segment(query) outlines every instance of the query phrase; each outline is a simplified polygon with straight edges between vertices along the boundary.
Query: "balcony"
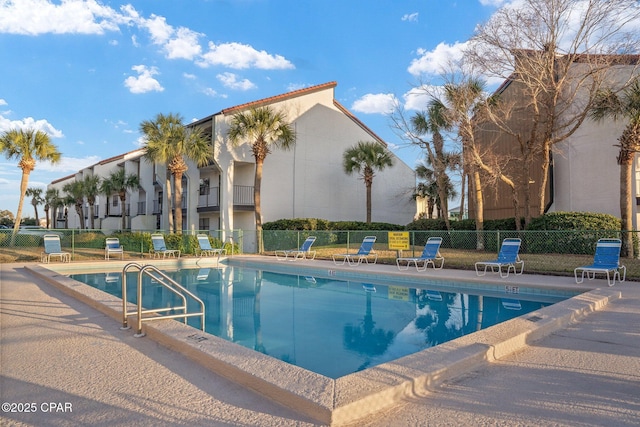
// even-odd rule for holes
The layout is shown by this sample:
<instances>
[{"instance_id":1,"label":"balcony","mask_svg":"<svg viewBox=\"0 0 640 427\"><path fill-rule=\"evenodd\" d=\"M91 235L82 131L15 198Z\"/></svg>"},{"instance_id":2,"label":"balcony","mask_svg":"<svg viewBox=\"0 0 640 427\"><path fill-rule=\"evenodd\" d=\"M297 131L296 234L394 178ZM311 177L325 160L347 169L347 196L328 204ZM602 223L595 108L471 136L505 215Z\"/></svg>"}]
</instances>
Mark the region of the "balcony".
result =
<instances>
[{"instance_id":1,"label":"balcony","mask_svg":"<svg viewBox=\"0 0 640 427\"><path fill-rule=\"evenodd\" d=\"M198 212L216 212L220 210L220 187L201 187L197 208ZM249 186L235 185L233 188L233 200L234 210L254 210L254 200L253 196L254 188L253 186Z\"/></svg>"}]
</instances>

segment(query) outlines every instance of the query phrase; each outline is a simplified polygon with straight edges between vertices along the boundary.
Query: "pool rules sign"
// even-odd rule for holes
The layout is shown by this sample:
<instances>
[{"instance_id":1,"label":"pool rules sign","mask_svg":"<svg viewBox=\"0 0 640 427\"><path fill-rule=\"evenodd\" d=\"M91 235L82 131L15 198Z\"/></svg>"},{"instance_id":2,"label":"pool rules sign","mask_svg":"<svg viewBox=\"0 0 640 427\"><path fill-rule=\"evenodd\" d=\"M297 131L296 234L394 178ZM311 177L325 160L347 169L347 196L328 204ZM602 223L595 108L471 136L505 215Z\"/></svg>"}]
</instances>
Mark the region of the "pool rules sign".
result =
<instances>
[{"instance_id":1,"label":"pool rules sign","mask_svg":"<svg viewBox=\"0 0 640 427\"><path fill-rule=\"evenodd\" d=\"M409 239L409 232L388 232L388 240L389 250L396 250L400 251L405 250L410 250Z\"/></svg>"}]
</instances>

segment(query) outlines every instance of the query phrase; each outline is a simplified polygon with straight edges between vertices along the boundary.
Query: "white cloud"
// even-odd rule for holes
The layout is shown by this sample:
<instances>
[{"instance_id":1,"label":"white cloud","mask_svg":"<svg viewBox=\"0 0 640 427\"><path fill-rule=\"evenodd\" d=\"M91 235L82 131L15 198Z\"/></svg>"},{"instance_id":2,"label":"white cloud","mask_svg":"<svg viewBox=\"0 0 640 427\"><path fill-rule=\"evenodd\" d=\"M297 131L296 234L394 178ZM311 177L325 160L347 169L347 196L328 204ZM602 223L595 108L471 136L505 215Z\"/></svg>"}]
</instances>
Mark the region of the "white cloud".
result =
<instances>
[{"instance_id":1,"label":"white cloud","mask_svg":"<svg viewBox=\"0 0 640 427\"><path fill-rule=\"evenodd\" d=\"M357 112L373 114L387 114L391 113L397 104L397 98L392 94L367 94L362 97L353 103L351 109Z\"/></svg>"},{"instance_id":2,"label":"white cloud","mask_svg":"<svg viewBox=\"0 0 640 427\"><path fill-rule=\"evenodd\" d=\"M160 83L152 76L159 74L156 67L148 67L144 65L136 65L131 68L138 73L137 77L132 76L125 78L124 84L131 92L136 94L149 92L151 91L162 92L164 89Z\"/></svg>"},{"instance_id":3,"label":"white cloud","mask_svg":"<svg viewBox=\"0 0 640 427\"><path fill-rule=\"evenodd\" d=\"M199 38L202 34L195 32L183 27L179 28L174 37L167 42L164 47L167 54L167 59L182 59L191 60L200 54L202 49L198 41Z\"/></svg>"},{"instance_id":4,"label":"white cloud","mask_svg":"<svg viewBox=\"0 0 640 427\"><path fill-rule=\"evenodd\" d=\"M419 13L417 12L409 14L407 14L403 15L401 19L403 21L417 22L418 20Z\"/></svg>"},{"instance_id":5,"label":"white cloud","mask_svg":"<svg viewBox=\"0 0 640 427\"><path fill-rule=\"evenodd\" d=\"M253 67L260 69L291 69L295 68L293 64L282 56L270 54L264 51L258 51L251 46L233 42L216 45L216 44L210 41L208 46L209 50L203 54L197 64L203 67L219 65L228 67L234 69L244 69Z\"/></svg>"},{"instance_id":6,"label":"white cloud","mask_svg":"<svg viewBox=\"0 0 640 427\"><path fill-rule=\"evenodd\" d=\"M408 70L412 75L417 76L425 74L440 74L450 63L459 61L462 57L464 48L466 47L466 43L455 42L452 46L443 42L436 46L434 50L428 51L424 49L418 49L419 58L412 60Z\"/></svg>"},{"instance_id":7,"label":"white cloud","mask_svg":"<svg viewBox=\"0 0 640 427\"><path fill-rule=\"evenodd\" d=\"M140 26L148 30L150 34L153 43L161 45L167 42L173 33L174 31L173 27L166 22L166 18L152 14L149 19L140 19Z\"/></svg>"},{"instance_id":8,"label":"white cloud","mask_svg":"<svg viewBox=\"0 0 640 427\"><path fill-rule=\"evenodd\" d=\"M0 106L8 105L8 104L5 100L0 98Z\"/></svg>"},{"instance_id":9,"label":"white cloud","mask_svg":"<svg viewBox=\"0 0 640 427\"><path fill-rule=\"evenodd\" d=\"M223 94L219 94L218 92L211 88L208 87L204 89L201 92L208 96L216 98L227 98L227 95Z\"/></svg>"},{"instance_id":10,"label":"white cloud","mask_svg":"<svg viewBox=\"0 0 640 427\"><path fill-rule=\"evenodd\" d=\"M64 136L62 132L56 128L45 119L36 120L31 117L24 118L20 120L11 120L0 114L0 131L4 132L13 129L32 129L41 131L46 133L53 138L60 138Z\"/></svg>"},{"instance_id":11,"label":"white cloud","mask_svg":"<svg viewBox=\"0 0 640 427\"><path fill-rule=\"evenodd\" d=\"M428 90L422 87L415 87L410 90L403 95L404 103L404 109L409 110L422 111L426 109L429 103L432 98L429 94Z\"/></svg>"},{"instance_id":12,"label":"white cloud","mask_svg":"<svg viewBox=\"0 0 640 427\"><path fill-rule=\"evenodd\" d=\"M57 5L48 0L22 0L18 1L4 1L0 3L0 33L35 35L47 33L64 34L103 34L107 31L119 31L119 25L128 23L131 19L126 8L121 8L125 13L120 13L109 7L101 4L95 0L76 1L66 0Z\"/></svg>"},{"instance_id":13,"label":"white cloud","mask_svg":"<svg viewBox=\"0 0 640 427\"><path fill-rule=\"evenodd\" d=\"M311 86L312 85L301 83L289 83L287 87L287 91L290 92L306 88L307 87Z\"/></svg>"},{"instance_id":14,"label":"white cloud","mask_svg":"<svg viewBox=\"0 0 640 427\"><path fill-rule=\"evenodd\" d=\"M484 6L488 6L499 7L501 6L507 2L507 0L479 0L480 4Z\"/></svg>"},{"instance_id":15,"label":"white cloud","mask_svg":"<svg viewBox=\"0 0 640 427\"><path fill-rule=\"evenodd\" d=\"M256 85L247 79L238 80L236 74L228 72L224 72L226 73L218 74L216 77L225 87L236 90L247 90L256 88Z\"/></svg>"},{"instance_id":16,"label":"white cloud","mask_svg":"<svg viewBox=\"0 0 640 427\"><path fill-rule=\"evenodd\" d=\"M81 158L62 156L59 162L54 165L49 162L39 162L37 166L37 170L44 172L68 173L76 172L99 162L99 161L103 159L96 155Z\"/></svg>"},{"instance_id":17,"label":"white cloud","mask_svg":"<svg viewBox=\"0 0 640 427\"><path fill-rule=\"evenodd\" d=\"M183 75L184 78L191 80L195 80L196 78L197 77L193 74L184 72Z\"/></svg>"}]
</instances>

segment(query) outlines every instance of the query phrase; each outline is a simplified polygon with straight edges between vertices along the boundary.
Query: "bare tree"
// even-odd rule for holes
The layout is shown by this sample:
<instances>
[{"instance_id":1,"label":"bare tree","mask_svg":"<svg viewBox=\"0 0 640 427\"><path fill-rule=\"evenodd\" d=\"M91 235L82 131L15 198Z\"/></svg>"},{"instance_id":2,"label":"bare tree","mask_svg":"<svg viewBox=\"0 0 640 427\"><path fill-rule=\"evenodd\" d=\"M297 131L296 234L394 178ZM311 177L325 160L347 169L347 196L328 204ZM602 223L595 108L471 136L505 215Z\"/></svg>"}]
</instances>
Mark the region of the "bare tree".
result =
<instances>
[{"instance_id":1,"label":"bare tree","mask_svg":"<svg viewBox=\"0 0 640 427\"><path fill-rule=\"evenodd\" d=\"M537 183L538 194L535 201L539 208L538 214L544 213L547 182L552 150L558 144L573 135L590 113L596 94L610 78L612 72L621 72L617 65L630 62L625 54L638 52L640 37L631 23L640 19L640 4L635 0L523 0L503 7L486 23L478 27L468 46L465 59L487 76L501 78L520 92L519 102L513 105L508 117L497 112L486 116L505 134L511 138L510 145L517 147L517 157L512 174L517 193L522 195L526 224L531 220L532 184L529 172L541 159L541 182ZM629 72L629 80L634 72Z\"/></svg>"}]
</instances>

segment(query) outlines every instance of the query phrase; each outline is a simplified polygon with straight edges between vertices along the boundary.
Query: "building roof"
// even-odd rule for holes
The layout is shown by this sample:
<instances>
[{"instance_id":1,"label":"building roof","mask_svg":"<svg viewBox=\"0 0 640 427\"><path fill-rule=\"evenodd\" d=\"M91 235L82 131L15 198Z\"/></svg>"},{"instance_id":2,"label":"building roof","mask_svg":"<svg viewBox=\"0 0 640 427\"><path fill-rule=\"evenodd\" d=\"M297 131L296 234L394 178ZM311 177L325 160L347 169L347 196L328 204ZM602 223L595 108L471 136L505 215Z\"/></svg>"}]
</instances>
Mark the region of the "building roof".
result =
<instances>
[{"instance_id":1,"label":"building roof","mask_svg":"<svg viewBox=\"0 0 640 427\"><path fill-rule=\"evenodd\" d=\"M334 81L301 89L270 97L230 107L222 110L221 113L226 115L235 113L236 112L247 109L266 105L282 101L322 90L329 88L335 88L338 83Z\"/></svg>"}]
</instances>

